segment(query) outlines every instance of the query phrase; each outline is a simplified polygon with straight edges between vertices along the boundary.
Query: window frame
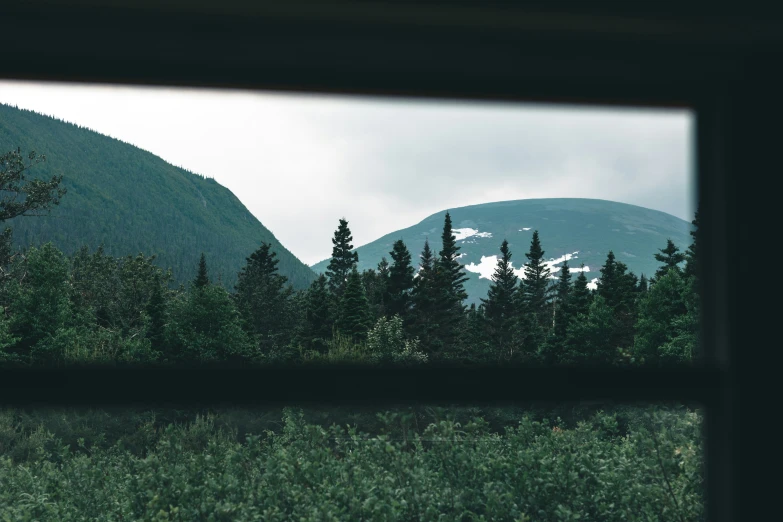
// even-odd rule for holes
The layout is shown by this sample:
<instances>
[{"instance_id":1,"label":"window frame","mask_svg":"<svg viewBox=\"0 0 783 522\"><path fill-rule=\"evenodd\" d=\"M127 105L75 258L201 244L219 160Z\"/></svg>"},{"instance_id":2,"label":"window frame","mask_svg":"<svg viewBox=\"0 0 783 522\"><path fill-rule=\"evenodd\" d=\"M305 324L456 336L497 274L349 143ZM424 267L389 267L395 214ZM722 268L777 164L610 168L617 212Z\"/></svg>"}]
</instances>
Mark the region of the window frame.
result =
<instances>
[{"instance_id":1,"label":"window frame","mask_svg":"<svg viewBox=\"0 0 783 522\"><path fill-rule=\"evenodd\" d=\"M730 219L739 216L739 203L728 197L739 175L731 162L732 118L736 118L738 93L749 93L740 81L752 36L739 37L712 18L713 26L694 19L693 12L670 12L679 27L645 12L600 10L592 16L575 8L558 14L532 9L509 12L487 6L481 17L445 4L424 14L402 1L399 6L353 11L351 2L331 2L344 9L290 11L232 1L200 12L201 4L183 2L173 7L152 7L69 5L65 2L38 0L0 8L8 27L0 35L0 47L13 50L3 61L0 78L259 89L423 98L561 103L613 106L690 107L695 111L697 172L702 224L702 362L690 369L625 370L573 369L361 369L353 368L219 369L81 368L0 370L0 402L11 405L230 403L258 404L291 402L329 404L464 400L513 402L533 399L643 401L680 399L699 402L705 407L707 519L719 521L739 519L740 507L736 479L739 369L736 348L737 323L748 324L730 298L738 276L730 271ZM779 38L759 33L768 45L779 45ZM31 26L42 32L35 40L28 37ZM525 71L508 71L523 64ZM144 381L142 391L132 385Z\"/></svg>"}]
</instances>

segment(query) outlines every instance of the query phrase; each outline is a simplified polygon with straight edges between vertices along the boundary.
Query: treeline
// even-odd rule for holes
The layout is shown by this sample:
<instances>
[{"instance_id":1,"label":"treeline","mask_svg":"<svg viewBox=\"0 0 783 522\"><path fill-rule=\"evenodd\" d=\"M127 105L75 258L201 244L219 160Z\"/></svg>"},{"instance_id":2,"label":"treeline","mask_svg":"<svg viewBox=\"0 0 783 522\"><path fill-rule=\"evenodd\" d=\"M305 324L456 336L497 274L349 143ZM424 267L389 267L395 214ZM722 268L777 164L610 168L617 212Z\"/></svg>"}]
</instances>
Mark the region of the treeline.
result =
<instances>
[{"instance_id":1,"label":"treeline","mask_svg":"<svg viewBox=\"0 0 783 522\"><path fill-rule=\"evenodd\" d=\"M583 271L574 279L566 261L555 280L545 262L541 238L534 232L521 280L512 267L512 255L505 240L488 295L479 306L464 306L466 277L448 212L444 221L441 250L435 254L426 243L416 267L403 241L396 241L391 252L375 268L359 273L348 222L342 218L334 235L332 257L327 270L306 290L296 291L279 272L277 256L265 242L247 258L232 292L212 280L206 256L194 263L195 274L187 285L172 285L172 273L158 267L153 256L140 255L117 258L84 247L68 257L50 243L13 254L7 236L1 252L0 305L0 361L41 364L77 362L191 362L224 361L250 362L345 361L565 364L668 364L691 360L697 352L698 312L696 256L698 220L694 219L693 243L684 254L669 240L656 256L662 266L652 278L634 276L610 251L593 292Z\"/></svg>"}]
</instances>

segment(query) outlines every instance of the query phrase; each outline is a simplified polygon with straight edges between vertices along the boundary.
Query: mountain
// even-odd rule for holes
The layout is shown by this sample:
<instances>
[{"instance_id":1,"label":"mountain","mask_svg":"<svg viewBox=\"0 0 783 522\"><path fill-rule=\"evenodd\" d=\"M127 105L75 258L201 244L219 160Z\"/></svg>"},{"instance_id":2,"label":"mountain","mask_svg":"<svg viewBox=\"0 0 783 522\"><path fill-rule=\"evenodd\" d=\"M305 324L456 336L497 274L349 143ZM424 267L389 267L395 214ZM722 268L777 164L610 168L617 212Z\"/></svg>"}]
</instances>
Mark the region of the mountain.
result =
<instances>
[{"instance_id":1,"label":"mountain","mask_svg":"<svg viewBox=\"0 0 783 522\"><path fill-rule=\"evenodd\" d=\"M690 223L666 213L623 203L593 199L561 198L557 199L534 199L498 202L470 206L449 210L461 255L460 261L465 265L469 278L465 286L469 296L468 303L476 302L486 295L502 241L507 238L512 254L513 268L521 268L530 245L533 231L537 229L554 278L565 259L574 270L584 263L587 277L592 281L600 276L600 270L610 250L636 274L653 275L659 264L653 257L669 238L683 251L690 245ZM360 270L376 267L383 255L389 260L393 242L401 238L408 247L416 263L427 237L435 253L442 248L441 236L445 211L441 211L408 228L388 234L375 241L357 248ZM311 266L320 274L326 270L328 259Z\"/></svg>"},{"instance_id":2,"label":"mountain","mask_svg":"<svg viewBox=\"0 0 783 522\"><path fill-rule=\"evenodd\" d=\"M212 280L219 278L230 289L247 257L263 242L270 243L278 256L280 272L297 288L306 287L316 277L311 269L289 252L261 222L251 214L233 193L213 180L171 165L155 155L118 140L79 126L35 113L0 104L0 151L6 152L20 147L23 153L32 150L47 156L47 161L31 170L31 175L43 177L62 174L67 193L47 217L20 217L3 224L13 228L16 246L38 245L50 241L69 255L85 244L94 249L102 243L108 254L119 256L140 253L156 255L159 266L173 269L175 279L180 282L189 281L195 274L201 252L205 252Z\"/></svg>"}]
</instances>

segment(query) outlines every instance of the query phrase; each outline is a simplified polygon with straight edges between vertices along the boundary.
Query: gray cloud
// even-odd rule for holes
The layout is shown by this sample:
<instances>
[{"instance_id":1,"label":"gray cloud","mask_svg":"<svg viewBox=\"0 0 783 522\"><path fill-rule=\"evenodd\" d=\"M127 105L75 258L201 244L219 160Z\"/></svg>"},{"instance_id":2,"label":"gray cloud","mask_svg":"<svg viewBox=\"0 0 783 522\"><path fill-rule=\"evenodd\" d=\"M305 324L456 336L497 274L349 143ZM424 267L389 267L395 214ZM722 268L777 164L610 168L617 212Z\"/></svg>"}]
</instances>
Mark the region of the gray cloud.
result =
<instances>
[{"instance_id":1,"label":"gray cloud","mask_svg":"<svg viewBox=\"0 0 783 522\"><path fill-rule=\"evenodd\" d=\"M138 145L175 164L212 177L227 187L304 262L313 263L330 255L330 239L339 217L349 218L356 245L367 243L386 233L409 226L438 210L492 201L544 197L588 197L615 200L661 210L690 221L693 211L692 114L683 110L586 109L557 106L413 101L196 90L64 85L0 82L0 102L10 103L60 117Z\"/></svg>"}]
</instances>

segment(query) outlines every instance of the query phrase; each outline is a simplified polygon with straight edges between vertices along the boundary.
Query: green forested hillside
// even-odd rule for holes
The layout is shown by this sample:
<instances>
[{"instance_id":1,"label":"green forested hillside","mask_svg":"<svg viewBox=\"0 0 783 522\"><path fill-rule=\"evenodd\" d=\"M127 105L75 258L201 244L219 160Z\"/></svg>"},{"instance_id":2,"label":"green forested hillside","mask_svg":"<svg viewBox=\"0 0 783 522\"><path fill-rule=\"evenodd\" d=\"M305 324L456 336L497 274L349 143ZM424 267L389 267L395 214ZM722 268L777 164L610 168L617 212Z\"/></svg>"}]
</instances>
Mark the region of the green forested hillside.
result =
<instances>
[{"instance_id":1,"label":"green forested hillside","mask_svg":"<svg viewBox=\"0 0 783 522\"><path fill-rule=\"evenodd\" d=\"M459 260L466 268L468 279L465 285L469 303L477 303L486 295L502 241L507 238L512 255L512 266L518 270L525 262L533 231L538 230L544 251L554 278L567 258L572 271L584 263L588 280L595 281L610 249L636 275L652 276L659 265L654 256L669 238L683 251L690 242L690 223L666 213L633 205L597 199L558 198L508 201L469 206L450 210L460 254ZM384 256L389 260L394 241L402 239L412 254L416 266L426 238L436 254L440 249L444 210L428 217L416 225L386 235L370 243L357 248L360 270L375 268ZM317 273L324 273L329 259L312 266Z\"/></svg>"},{"instance_id":2,"label":"green forested hillside","mask_svg":"<svg viewBox=\"0 0 783 522\"><path fill-rule=\"evenodd\" d=\"M102 244L108 254L119 256L141 252L156 255L159 266L173 269L175 279L184 282L194 275L201 251L206 254L213 280L221 279L224 285L232 287L246 258L263 242L269 243L278 255L280 272L297 288L305 288L315 277L314 273L283 246L247 209L235 195L215 181L174 166L155 156L134 146L81 127L32 112L0 104L0 152L21 148L23 152L31 150L46 155L47 161L33 169L34 176L46 177L62 175L67 194L48 217L20 217L5 224L12 226L16 245L25 247L51 241L68 255L85 245L93 249Z\"/></svg>"}]
</instances>

